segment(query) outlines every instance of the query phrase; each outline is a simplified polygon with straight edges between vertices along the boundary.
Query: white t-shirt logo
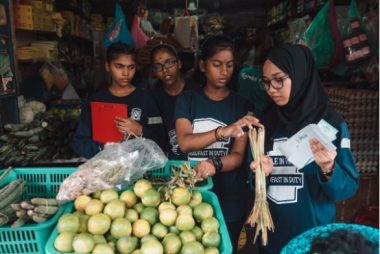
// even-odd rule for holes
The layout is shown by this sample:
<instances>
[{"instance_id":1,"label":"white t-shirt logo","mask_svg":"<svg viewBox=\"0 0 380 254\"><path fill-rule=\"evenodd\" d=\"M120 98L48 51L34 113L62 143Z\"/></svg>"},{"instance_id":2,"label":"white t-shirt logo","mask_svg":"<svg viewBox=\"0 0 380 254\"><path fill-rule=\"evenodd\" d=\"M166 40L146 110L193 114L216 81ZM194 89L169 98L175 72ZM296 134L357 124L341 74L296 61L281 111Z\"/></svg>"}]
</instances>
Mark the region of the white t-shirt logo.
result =
<instances>
[{"instance_id":1,"label":"white t-shirt logo","mask_svg":"<svg viewBox=\"0 0 380 254\"><path fill-rule=\"evenodd\" d=\"M229 151L228 145L230 141L230 137L225 141L218 141L199 151L189 152L188 156L190 160L194 160L199 161L205 160L213 156L217 156L221 157L227 155ZM195 119L193 122L193 133L200 133L205 132L216 129L219 126L226 126L226 124L212 118L202 118L200 119Z\"/></svg>"},{"instance_id":2,"label":"white t-shirt logo","mask_svg":"<svg viewBox=\"0 0 380 254\"><path fill-rule=\"evenodd\" d=\"M131 113L131 117L133 120L140 121L142 112L143 111L139 108L132 108Z\"/></svg>"},{"instance_id":3,"label":"white t-shirt logo","mask_svg":"<svg viewBox=\"0 0 380 254\"><path fill-rule=\"evenodd\" d=\"M297 201L298 190L303 188L304 174L287 160L285 156L284 157L278 149L277 149L279 145L287 140L287 138L283 138L274 140L273 147L273 151L271 151L267 154L272 157L274 166L271 174L268 180L268 186L267 195L270 200L277 204L281 204L296 203Z\"/></svg>"},{"instance_id":4,"label":"white t-shirt logo","mask_svg":"<svg viewBox=\"0 0 380 254\"><path fill-rule=\"evenodd\" d=\"M175 129L173 129L168 132L169 138L169 142L171 146L171 150L173 154L179 155L179 146L177 140L176 133Z\"/></svg>"}]
</instances>

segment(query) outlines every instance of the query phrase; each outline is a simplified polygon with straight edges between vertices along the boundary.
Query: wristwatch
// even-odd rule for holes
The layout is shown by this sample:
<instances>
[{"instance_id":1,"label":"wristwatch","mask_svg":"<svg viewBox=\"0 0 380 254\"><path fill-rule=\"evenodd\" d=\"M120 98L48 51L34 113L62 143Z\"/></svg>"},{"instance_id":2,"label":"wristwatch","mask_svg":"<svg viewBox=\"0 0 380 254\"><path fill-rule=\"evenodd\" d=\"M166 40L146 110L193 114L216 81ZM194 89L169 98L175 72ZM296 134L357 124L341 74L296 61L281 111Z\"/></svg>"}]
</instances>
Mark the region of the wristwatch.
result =
<instances>
[{"instance_id":1,"label":"wristwatch","mask_svg":"<svg viewBox=\"0 0 380 254\"><path fill-rule=\"evenodd\" d=\"M322 175L323 175L327 177L331 177L333 173L333 170L326 172L325 172L321 170Z\"/></svg>"},{"instance_id":2,"label":"wristwatch","mask_svg":"<svg viewBox=\"0 0 380 254\"><path fill-rule=\"evenodd\" d=\"M218 156L213 156L210 158L215 168L216 174L221 172L223 167L223 164L220 157Z\"/></svg>"}]
</instances>

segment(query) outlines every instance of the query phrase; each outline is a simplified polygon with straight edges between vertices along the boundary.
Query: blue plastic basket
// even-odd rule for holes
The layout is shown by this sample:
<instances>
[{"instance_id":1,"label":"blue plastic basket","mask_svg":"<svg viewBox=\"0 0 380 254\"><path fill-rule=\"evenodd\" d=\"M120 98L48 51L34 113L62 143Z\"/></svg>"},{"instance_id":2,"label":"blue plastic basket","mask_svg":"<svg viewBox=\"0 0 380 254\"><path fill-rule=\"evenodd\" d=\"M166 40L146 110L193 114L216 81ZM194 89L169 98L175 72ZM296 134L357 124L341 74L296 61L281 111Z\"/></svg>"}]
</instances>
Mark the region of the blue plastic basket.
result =
<instances>
[{"instance_id":1,"label":"blue plastic basket","mask_svg":"<svg viewBox=\"0 0 380 254\"><path fill-rule=\"evenodd\" d=\"M219 248L219 252L222 254L232 254L232 246L225 221L222 212L217 196L213 192L209 191L201 191L203 201L211 204L214 209L216 218L218 219L220 227L219 230L221 237L221 242ZM61 253L55 249L54 244L55 239L58 235L58 231L57 226L53 231L46 244L45 251L48 254L57 254ZM71 201L70 208L66 209L64 213L69 213L73 211L73 206Z\"/></svg>"},{"instance_id":2,"label":"blue plastic basket","mask_svg":"<svg viewBox=\"0 0 380 254\"><path fill-rule=\"evenodd\" d=\"M44 253L45 244L59 218L64 211L65 207L63 205L52 218L45 222L37 224L27 224L17 228L13 228L8 225L0 227L0 254L18 254L22 253L35 254L39 254ZM30 199L34 197L44 197L48 198L56 196L60 184L68 175L76 170L76 168L14 168L4 179L1 184L4 185L16 179L23 179L25 182L25 190L22 199Z\"/></svg>"}]
</instances>

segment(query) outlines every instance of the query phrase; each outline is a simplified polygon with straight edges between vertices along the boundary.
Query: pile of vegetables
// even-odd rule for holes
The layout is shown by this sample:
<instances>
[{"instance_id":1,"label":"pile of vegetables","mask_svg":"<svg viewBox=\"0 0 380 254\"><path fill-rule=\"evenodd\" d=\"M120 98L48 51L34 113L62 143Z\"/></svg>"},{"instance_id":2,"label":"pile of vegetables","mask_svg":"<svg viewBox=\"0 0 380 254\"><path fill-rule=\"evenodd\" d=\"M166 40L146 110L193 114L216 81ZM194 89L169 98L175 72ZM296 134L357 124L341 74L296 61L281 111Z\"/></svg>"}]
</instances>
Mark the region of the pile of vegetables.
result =
<instances>
[{"instance_id":1,"label":"pile of vegetables","mask_svg":"<svg viewBox=\"0 0 380 254\"><path fill-rule=\"evenodd\" d=\"M0 226L13 223L11 227L17 227L21 226L27 222L41 223L47 221L51 217L55 215L59 209L57 200L53 199L40 198L36 197L29 200L21 201L23 195L25 190L25 181L22 179L16 179L7 184L3 184L3 181L8 174L13 170L9 166L0 176L0 186L4 186L0 190Z\"/></svg>"},{"instance_id":2,"label":"pile of vegetables","mask_svg":"<svg viewBox=\"0 0 380 254\"><path fill-rule=\"evenodd\" d=\"M30 221L37 223L41 223L46 221L57 213L59 209L58 203L56 199L38 198L33 198L30 200L25 200L19 203L14 203L10 205L15 211L16 217L17 215L17 220L13 222L12 227L17 227L21 226Z\"/></svg>"},{"instance_id":3,"label":"pile of vegetables","mask_svg":"<svg viewBox=\"0 0 380 254\"><path fill-rule=\"evenodd\" d=\"M210 204L203 201L202 193L181 187L176 187L171 190L169 200L165 200L165 189L161 192L154 188L151 182L145 179L140 179L134 184L133 188L120 193L112 189L102 190L91 195L81 195L74 200L75 212L65 214L58 220L57 228L59 233L54 242L55 249L61 253L68 252L103 254L114 253L133 253L152 254L175 253L219 253L219 247L221 243L221 236L219 230L219 222L215 216L214 208Z\"/></svg>"},{"instance_id":4,"label":"pile of vegetables","mask_svg":"<svg viewBox=\"0 0 380 254\"><path fill-rule=\"evenodd\" d=\"M38 114L39 113L43 113L46 111L46 107L44 103L38 101L34 101L34 100L26 103L19 109L20 117L20 122L24 124L32 122L34 120L34 116Z\"/></svg>"},{"instance_id":5,"label":"pile of vegetables","mask_svg":"<svg viewBox=\"0 0 380 254\"><path fill-rule=\"evenodd\" d=\"M58 109L54 108L48 111L44 111L44 106L38 106L39 111L34 110L29 104L25 104L23 108L27 108L25 115L21 115L22 123L18 124L8 123L3 126L6 133L0 136L0 165L4 166L19 165L26 165L31 162L38 161L48 161L58 159L69 159L76 156L71 149L69 144L75 131L80 113L79 109ZM26 116L27 113L31 115Z\"/></svg>"},{"instance_id":6,"label":"pile of vegetables","mask_svg":"<svg viewBox=\"0 0 380 254\"><path fill-rule=\"evenodd\" d=\"M165 191L165 199L170 199L172 192L176 187L180 187L190 189L194 188L198 182L203 180L196 177L196 172L187 162L178 166L178 169L174 168L171 169L171 176L168 181L162 177L154 178L147 176L150 180L154 186L157 186L159 191Z\"/></svg>"},{"instance_id":7,"label":"pile of vegetables","mask_svg":"<svg viewBox=\"0 0 380 254\"><path fill-rule=\"evenodd\" d=\"M0 190L0 226L4 225L8 223L11 223L17 219L15 211L10 204L20 201L22 196L24 192L24 188L25 182L21 179L19 179L12 181L4 186L2 183L3 179L10 173L11 169L10 167L4 171L0 177L0 186L3 186Z\"/></svg>"}]
</instances>

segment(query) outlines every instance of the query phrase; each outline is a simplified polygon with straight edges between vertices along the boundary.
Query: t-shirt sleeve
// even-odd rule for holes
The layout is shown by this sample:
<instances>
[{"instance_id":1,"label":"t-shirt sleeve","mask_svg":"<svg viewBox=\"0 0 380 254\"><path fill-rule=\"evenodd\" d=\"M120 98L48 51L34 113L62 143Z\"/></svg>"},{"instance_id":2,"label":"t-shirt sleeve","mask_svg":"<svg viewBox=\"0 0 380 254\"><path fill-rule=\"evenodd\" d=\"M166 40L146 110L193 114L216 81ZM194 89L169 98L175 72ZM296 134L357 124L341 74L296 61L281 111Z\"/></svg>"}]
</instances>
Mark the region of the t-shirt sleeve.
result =
<instances>
[{"instance_id":1,"label":"t-shirt sleeve","mask_svg":"<svg viewBox=\"0 0 380 254\"><path fill-rule=\"evenodd\" d=\"M178 120L176 119L185 118L191 120L191 98L192 96L191 91L185 91L177 98L174 113L174 121Z\"/></svg>"},{"instance_id":2,"label":"t-shirt sleeve","mask_svg":"<svg viewBox=\"0 0 380 254\"><path fill-rule=\"evenodd\" d=\"M76 131L71 142L71 146L74 152L83 157L88 159L92 157L102 150L102 144L93 140L92 137L91 113L90 108L90 101L87 101L82 104L82 109L80 117Z\"/></svg>"},{"instance_id":3,"label":"t-shirt sleeve","mask_svg":"<svg viewBox=\"0 0 380 254\"><path fill-rule=\"evenodd\" d=\"M340 127L339 136L334 144L336 145L337 149L337 155L335 159L335 163L333 173L331 177L328 181L325 181L321 175L319 175L319 180L323 187L324 192L333 200L337 201L345 199L354 195L358 187L359 179L359 172L356 166L351 152L349 132L348 127L346 123L342 123Z\"/></svg>"}]
</instances>

